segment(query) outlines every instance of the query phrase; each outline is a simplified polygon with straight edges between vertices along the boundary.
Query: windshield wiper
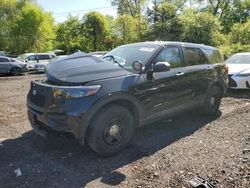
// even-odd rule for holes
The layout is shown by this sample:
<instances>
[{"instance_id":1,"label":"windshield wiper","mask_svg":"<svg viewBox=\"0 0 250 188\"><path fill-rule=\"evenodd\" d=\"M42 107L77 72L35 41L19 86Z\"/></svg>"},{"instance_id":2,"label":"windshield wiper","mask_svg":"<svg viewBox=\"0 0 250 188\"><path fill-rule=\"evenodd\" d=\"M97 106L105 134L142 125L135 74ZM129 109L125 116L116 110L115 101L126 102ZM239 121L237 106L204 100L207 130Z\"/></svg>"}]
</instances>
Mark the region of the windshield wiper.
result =
<instances>
[{"instance_id":1,"label":"windshield wiper","mask_svg":"<svg viewBox=\"0 0 250 188\"><path fill-rule=\"evenodd\" d=\"M119 62L114 59L116 58L112 55L109 55L101 58L104 58L102 59L111 58L113 62L117 64L122 68L124 68Z\"/></svg>"}]
</instances>

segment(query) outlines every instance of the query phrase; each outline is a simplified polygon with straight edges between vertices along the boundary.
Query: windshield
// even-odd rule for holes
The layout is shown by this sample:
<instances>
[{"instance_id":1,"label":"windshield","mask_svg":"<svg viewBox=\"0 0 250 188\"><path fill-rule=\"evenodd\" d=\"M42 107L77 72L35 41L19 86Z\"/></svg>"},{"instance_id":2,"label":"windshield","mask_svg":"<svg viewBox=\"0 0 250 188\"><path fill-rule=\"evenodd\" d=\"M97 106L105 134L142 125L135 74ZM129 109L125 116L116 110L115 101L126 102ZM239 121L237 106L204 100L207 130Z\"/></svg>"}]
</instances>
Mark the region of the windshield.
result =
<instances>
[{"instance_id":1,"label":"windshield","mask_svg":"<svg viewBox=\"0 0 250 188\"><path fill-rule=\"evenodd\" d=\"M138 61L139 61L144 65L145 65L159 47L160 46L156 45L152 44L153 45L130 45L122 46L118 47L111 51L104 55L103 59L111 62L115 62L119 64L121 66L126 69L133 69L132 66L133 62Z\"/></svg>"},{"instance_id":2,"label":"windshield","mask_svg":"<svg viewBox=\"0 0 250 188\"><path fill-rule=\"evenodd\" d=\"M230 58L225 61L226 64L250 64L250 54L243 54L245 55L241 54L236 54L238 55L234 55L230 57Z\"/></svg>"},{"instance_id":3,"label":"windshield","mask_svg":"<svg viewBox=\"0 0 250 188\"><path fill-rule=\"evenodd\" d=\"M23 54L19 56L15 59L21 60L21 61L25 60L28 56L27 54Z\"/></svg>"}]
</instances>

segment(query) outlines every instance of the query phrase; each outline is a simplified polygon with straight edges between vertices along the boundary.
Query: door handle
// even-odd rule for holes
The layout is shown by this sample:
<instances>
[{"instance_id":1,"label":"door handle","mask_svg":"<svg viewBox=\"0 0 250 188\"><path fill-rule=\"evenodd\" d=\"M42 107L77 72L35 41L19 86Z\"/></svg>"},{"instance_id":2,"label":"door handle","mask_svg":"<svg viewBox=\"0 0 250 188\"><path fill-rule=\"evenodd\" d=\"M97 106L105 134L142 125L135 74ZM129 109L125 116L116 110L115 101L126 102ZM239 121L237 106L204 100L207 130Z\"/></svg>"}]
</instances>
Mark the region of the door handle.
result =
<instances>
[{"instance_id":1,"label":"door handle","mask_svg":"<svg viewBox=\"0 0 250 188\"><path fill-rule=\"evenodd\" d=\"M210 66L206 67L206 70L210 70L213 69L213 66Z\"/></svg>"},{"instance_id":2,"label":"door handle","mask_svg":"<svg viewBox=\"0 0 250 188\"><path fill-rule=\"evenodd\" d=\"M176 73L176 76L179 76L184 75L184 72L180 72Z\"/></svg>"}]
</instances>

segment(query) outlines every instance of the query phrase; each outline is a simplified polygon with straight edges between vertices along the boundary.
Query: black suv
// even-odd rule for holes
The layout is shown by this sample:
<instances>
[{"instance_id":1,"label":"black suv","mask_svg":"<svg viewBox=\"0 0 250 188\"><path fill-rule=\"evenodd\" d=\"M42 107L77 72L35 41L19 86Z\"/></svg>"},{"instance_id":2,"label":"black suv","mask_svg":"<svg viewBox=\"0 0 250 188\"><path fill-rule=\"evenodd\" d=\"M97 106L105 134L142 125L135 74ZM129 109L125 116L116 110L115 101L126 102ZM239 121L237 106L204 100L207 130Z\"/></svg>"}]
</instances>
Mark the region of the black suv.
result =
<instances>
[{"instance_id":1,"label":"black suv","mask_svg":"<svg viewBox=\"0 0 250 188\"><path fill-rule=\"evenodd\" d=\"M120 46L107 53L102 59L86 54L76 54L48 64L46 68L47 70L47 80L41 81L32 81L30 90L27 97L28 115L31 124L33 128L38 134L45 136L47 127L60 131L71 131L82 145L86 141L94 151L102 155L110 155L116 153L127 145L131 139L135 129L146 124L174 115L178 112L189 109L195 109L199 108L208 114L217 114L221 100L227 89L227 74L228 70L221 57L218 49L209 46L189 43L173 42L144 42Z\"/></svg>"}]
</instances>

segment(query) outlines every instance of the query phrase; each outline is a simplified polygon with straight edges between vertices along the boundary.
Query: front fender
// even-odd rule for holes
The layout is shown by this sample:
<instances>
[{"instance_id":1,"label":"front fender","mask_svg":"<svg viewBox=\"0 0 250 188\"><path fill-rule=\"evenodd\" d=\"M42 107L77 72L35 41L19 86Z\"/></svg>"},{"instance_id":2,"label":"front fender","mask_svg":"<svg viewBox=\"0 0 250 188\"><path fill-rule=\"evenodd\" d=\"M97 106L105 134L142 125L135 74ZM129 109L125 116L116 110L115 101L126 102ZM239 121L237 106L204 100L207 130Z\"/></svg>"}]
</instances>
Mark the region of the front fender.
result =
<instances>
[{"instance_id":1,"label":"front fender","mask_svg":"<svg viewBox=\"0 0 250 188\"><path fill-rule=\"evenodd\" d=\"M138 126L137 127L139 126L139 122L140 120L144 115L145 114L143 106L139 100L135 97L126 93L118 92L114 92L116 93L110 93L104 96L95 102L85 114L82 120L83 126L81 126L80 131L80 143L84 144L88 128L90 125L92 120L98 111L108 104L114 103L119 101L123 101L135 105L133 106L137 109L133 109L137 111L136 117Z\"/></svg>"}]
</instances>

